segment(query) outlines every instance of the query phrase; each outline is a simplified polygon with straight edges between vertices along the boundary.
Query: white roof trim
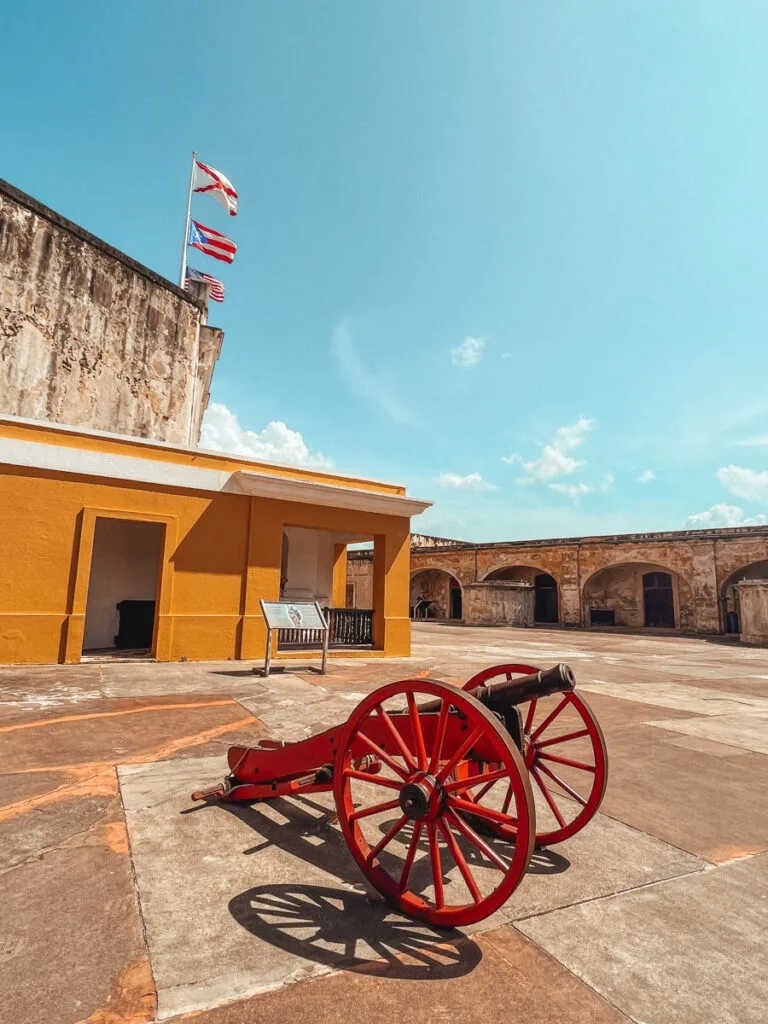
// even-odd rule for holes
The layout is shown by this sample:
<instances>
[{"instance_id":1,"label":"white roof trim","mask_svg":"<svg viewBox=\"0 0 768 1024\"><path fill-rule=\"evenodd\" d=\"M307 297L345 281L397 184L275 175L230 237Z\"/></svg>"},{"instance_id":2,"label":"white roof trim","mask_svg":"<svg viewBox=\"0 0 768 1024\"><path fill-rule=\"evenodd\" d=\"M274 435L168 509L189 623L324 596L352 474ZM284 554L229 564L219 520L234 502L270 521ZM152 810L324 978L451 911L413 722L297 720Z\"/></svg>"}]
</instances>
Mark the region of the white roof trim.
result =
<instances>
[{"instance_id":1,"label":"white roof trim","mask_svg":"<svg viewBox=\"0 0 768 1024\"><path fill-rule=\"evenodd\" d=\"M175 489L236 493L280 500L409 517L423 512L431 503L402 496L245 470L234 472L184 465L163 461L5 437L0 436L0 463L55 472L115 479L135 483L147 483Z\"/></svg>"}]
</instances>

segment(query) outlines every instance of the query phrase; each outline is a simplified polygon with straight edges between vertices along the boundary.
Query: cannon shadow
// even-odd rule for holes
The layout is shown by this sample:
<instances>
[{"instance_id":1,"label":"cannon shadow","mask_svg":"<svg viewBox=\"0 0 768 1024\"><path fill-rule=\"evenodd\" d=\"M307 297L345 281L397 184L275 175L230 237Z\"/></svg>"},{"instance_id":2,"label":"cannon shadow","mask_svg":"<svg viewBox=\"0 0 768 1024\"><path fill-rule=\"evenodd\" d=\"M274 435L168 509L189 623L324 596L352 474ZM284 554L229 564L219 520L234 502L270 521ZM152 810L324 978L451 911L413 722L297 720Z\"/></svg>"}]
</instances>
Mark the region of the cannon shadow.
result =
<instances>
[{"instance_id":1,"label":"cannon shadow","mask_svg":"<svg viewBox=\"0 0 768 1024\"><path fill-rule=\"evenodd\" d=\"M187 809L183 814L214 807L234 816L253 830L260 840L243 855L268 855L271 848L291 854L299 865L305 862L340 880L340 888L305 883L267 884L248 889L229 900L229 911L238 924L258 938L296 956L338 969L383 974L391 978L423 980L457 977L471 972L482 958L481 948L457 929L436 927L408 918L389 906L362 875L340 831L334 826L336 811L304 795L289 799L278 798L263 804L210 803ZM551 850L535 850L527 872L550 875L568 869L570 861ZM508 855L509 844L488 838L488 842L503 855Z\"/></svg>"}]
</instances>

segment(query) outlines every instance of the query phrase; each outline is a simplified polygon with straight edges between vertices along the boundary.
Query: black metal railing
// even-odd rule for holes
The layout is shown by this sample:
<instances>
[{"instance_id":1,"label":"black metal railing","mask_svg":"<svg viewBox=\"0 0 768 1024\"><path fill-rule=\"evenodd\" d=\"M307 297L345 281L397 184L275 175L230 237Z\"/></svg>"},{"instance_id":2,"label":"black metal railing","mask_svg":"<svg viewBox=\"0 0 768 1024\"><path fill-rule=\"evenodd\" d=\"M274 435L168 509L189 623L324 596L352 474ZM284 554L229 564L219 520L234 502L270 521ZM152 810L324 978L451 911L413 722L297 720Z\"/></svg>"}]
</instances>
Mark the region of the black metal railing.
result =
<instances>
[{"instance_id":1,"label":"black metal railing","mask_svg":"<svg viewBox=\"0 0 768 1024\"><path fill-rule=\"evenodd\" d=\"M366 646L373 646L373 611L368 609L324 608L323 613L329 623L329 647ZM323 647L323 631L314 629L291 628L278 630L278 650L299 649L305 647Z\"/></svg>"},{"instance_id":2,"label":"black metal railing","mask_svg":"<svg viewBox=\"0 0 768 1024\"><path fill-rule=\"evenodd\" d=\"M373 610L367 609L329 608L323 612L329 618L330 634L330 646L373 646Z\"/></svg>"}]
</instances>

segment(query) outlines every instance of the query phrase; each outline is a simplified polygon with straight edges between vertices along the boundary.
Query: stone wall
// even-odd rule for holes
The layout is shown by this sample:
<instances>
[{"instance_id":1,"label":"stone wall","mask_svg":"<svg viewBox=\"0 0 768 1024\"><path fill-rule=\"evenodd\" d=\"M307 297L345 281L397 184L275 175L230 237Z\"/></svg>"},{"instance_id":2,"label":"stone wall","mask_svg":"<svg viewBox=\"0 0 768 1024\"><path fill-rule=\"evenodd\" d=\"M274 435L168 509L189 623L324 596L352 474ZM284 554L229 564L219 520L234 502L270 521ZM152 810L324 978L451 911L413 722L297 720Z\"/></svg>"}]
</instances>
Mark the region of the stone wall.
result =
<instances>
[{"instance_id":1,"label":"stone wall","mask_svg":"<svg viewBox=\"0 0 768 1024\"><path fill-rule=\"evenodd\" d=\"M0 183L0 413L181 444L197 444L213 371L223 339L222 331L205 325L208 291L205 284L192 296L1 180Z\"/></svg>"},{"instance_id":2,"label":"stone wall","mask_svg":"<svg viewBox=\"0 0 768 1024\"><path fill-rule=\"evenodd\" d=\"M739 600L741 623L740 638L743 642L753 644L768 645L768 580L748 580L737 585Z\"/></svg>"},{"instance_id":3,"label":"stone wall","mask_svg":"<svg viewBox=\"0 0 768 1024\"><path fill-rule=\"evenodd\" d=\"M467 587L483 582L496 571L514 567L513 579L531 583L538 573L549 573L557 583L560 625L575 627L589 627L591 608L615 610L615 626L627 629L645 629L643 578L645 572L666 572L672 576L675 629L686 633L713 634L725 632L727 611L739 612L733 586L741 579L765 576L768 557L768 527L741 527L708 531L685 531L482 544L459 543L411 547L411 576L426 568L455 576L464 591L463 621L471 624L478 604L467 598ZM354 565L354 553L350 554L350 566Z\"/></svg>"},{"instance_id":4,"label":"stone wall","mask_svg":"<svg viewBox=\"0 0 768 1024\"><path fill-rule=\"evenodd\" d=\"M532 626L534 622L534 590L532 586L516 583L493 582L467 585L464 589L464 621L479 625L501 625Z\"/></svg>"},{"instance_id":5,"label":"stone wall","mask_svg":"<svg viewBox=\"0 0 768 1024\"><path fill-rule=\"evenodd\" d=\"M347 573L347 582L354 585L354 607L362 609L373 609L373 551L354 550L348 552Z\"/></svg>"}]
</instances>

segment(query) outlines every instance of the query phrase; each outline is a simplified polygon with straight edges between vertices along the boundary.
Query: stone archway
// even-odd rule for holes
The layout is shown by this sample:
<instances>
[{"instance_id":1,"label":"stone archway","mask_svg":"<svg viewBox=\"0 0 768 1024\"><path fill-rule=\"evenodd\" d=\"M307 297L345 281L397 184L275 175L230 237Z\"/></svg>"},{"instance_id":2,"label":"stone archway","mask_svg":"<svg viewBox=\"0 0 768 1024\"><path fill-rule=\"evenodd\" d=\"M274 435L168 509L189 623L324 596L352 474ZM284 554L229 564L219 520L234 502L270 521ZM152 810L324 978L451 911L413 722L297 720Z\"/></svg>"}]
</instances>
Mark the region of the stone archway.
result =
<instances>
[{"instance_id":1,"label":"stone archway","mask_svg":"<svg viewBox=\"0 0 768 1024\"><path fill-rule=\"evenodd\" d=\"M534 608L533 619L535 623L546 624L557 624L560 619L560 595L558 583L553 575L533 566L521 564L496 567L484 577L484 582L510 582L521 583L534 587Z\"/></svg>"},{"instance_id":2,"label":"stone archway","mask_svg":"<svg viewBox=\"0 0 768 1024\"><path fill-rule=\"evenodd\" d=\"M636 630L648 628L664 628L687 631L693 628L692 611L693 607L691 587L684 577L665 566L642 562L621 562L602 568L591 575L582 588L582 601L585 626L613 626Z\"/></svg>"},{"instance_id":3,"label":"stone archway","mask_svg":"<svg viewBox=\"0 0 768 1024\"><path fill-rule=\"evenodd\" d=\"M723 614L723 628L726 633L739 633L741 624L738 591L735 585L745 580L768 579L768 558L749 563L732 572L723 583L720 596Z\"/></svg>"},{"instance_id":4,"label":"stone archway","mask_svg":"<svg viewBox=\"0 0 768 1024\"><path fill-rule=\"evenodd\" d=\"M460 621L463 617L463 589L458 579L452 574L443 569L429 567L418 569L412 573L410 584L410 616L414 619L431 619L447 621Z\"/></svg>"}]
</instances>

